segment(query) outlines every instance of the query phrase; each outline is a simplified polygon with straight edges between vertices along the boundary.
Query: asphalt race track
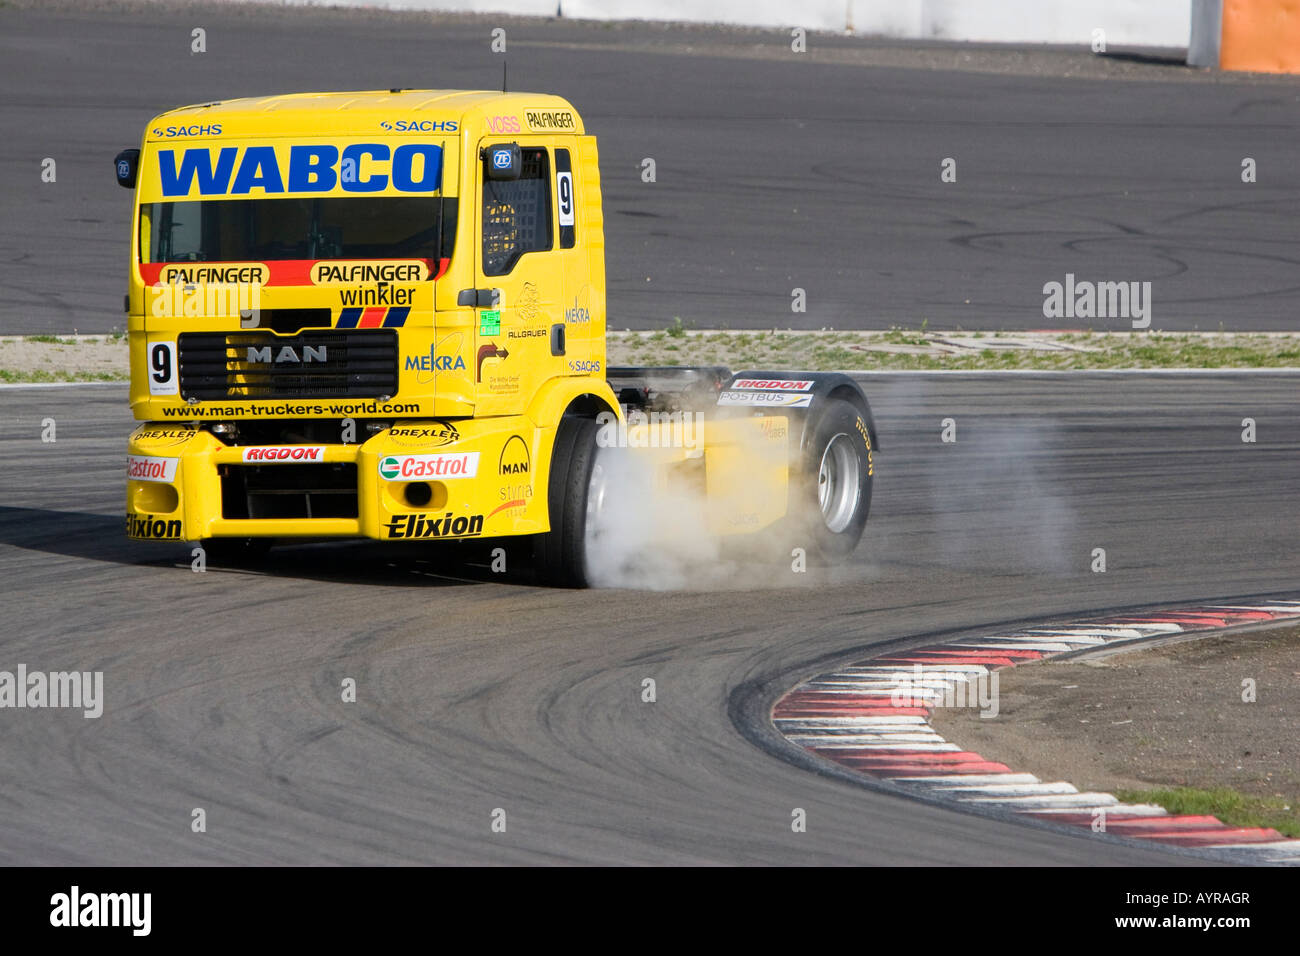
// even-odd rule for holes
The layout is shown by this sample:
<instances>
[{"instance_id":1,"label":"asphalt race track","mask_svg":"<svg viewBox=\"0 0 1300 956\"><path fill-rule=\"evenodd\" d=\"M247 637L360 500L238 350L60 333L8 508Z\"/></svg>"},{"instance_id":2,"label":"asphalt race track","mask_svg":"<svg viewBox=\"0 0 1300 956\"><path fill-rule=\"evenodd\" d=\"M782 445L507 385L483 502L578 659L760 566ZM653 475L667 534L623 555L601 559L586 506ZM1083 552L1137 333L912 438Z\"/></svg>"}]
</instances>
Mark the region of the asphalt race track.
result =
<instances>
[{"instance_id":1,"label":"asphalt race track","mask_svg":"<svg viewBox=\"0 0 1300 956\"><path fill-rule=\"evenodd\" d=\"M130 544L123 534L123 453L131 423L124 385L0 388L0 669L104 671L105 713L6 709L0 749L0 864L388 863L1156 864L1202 862L1185 854L930 807L817 770L761 718L768 703L803 678L882 642L919 642L940 632L1158 602L1294 591L1299 571L1300 374L883 375L864 378L881 434L872 517L864 543L847 567L795 574L785 565L702 569L695 589L570 592L535 588L517 560L505 576L434 550L359 543L283 547L258 569L191 571L188 546ZM0 8L0 335L120 329L130 197L114 184L109 162L159 110L185 103L274 92L401 87L494 88L502 61L487 49L490 26L508 26L511 87L567 94L601 140L612 327L698 326L1035 328L1089 323L1044 320L1042 286L1052 280L1152 281L1155 328L1291 329L1298 311L1295 81L1210 78L1176 67L1050 51L1008 71L993 52L973 50L968 71L937 49L814 36L804 57L779 33L293 10L124 8L97 2L78 12ZM207 30L208 53L190 54L192 27ZM957 158L958 182L939 182L943 158ZM792 288L807 289L808 312L790 313ZM940 443L940 421L956 418L958 442ZM1245 156L1257 160L1259 183L1240 182ZM1107 573L1088 570L1095 547L1107 549ZM808 832L790 832L794 807L807 810ZM40 182L43 158L57 159L57 182ZM1245 417L1257 421L1258 443L1240 441ZM655 159L657 182L641 182L644 157ZM656 681L657 702L641 702L644 679ZM206 811L206 833L191 831L194 809ZM506 833L490 830L496 808L507 813ZM347 678L356 681L356 703L340 699Z\"/></svg>"},{"instance_id":2,"label":"asphalt race track","mask_svg":"<svg viewBox=\"0 0 1300 956\"><path fill-rule=\"evenodd\" d=\"M866 380L882 438L868 535L849 567L794 575L785 567L745 569L709 590L564 592L531 587L523 573L505 581L482 568L451 578L431 554L359 544L283 548L259 572L191 571L185 545L130 545L122 534L122 457L130 422L121 385L1 389L0 587L4 666L104 671L106 705L100 720L56 710L6 711L0 783L0 863L642 863L1141 864L1195 861L1171 852L956 813L882 793L790 763L771 729L746 718L798 680L872 644L1004 621L1154 602L1294 590L1300 563L1295 485L1300 438L1296 374L1104 375L877 376ZM1108 572L1088 571L1093 547L1107 549ZM938 441L943 417L957 419L957 443ZM1242 418L1257 420L1258 443L1241 443ZM807 810L808 832L791 833L792 808ZM191 833L191 810L206 810L207 833ZM355 678L358 702L342 703L340 684ZM641 703L641 681L656 680L657 702ZM495 808L507 811L507 833L489 830ZM57 442L41 442L43 419L55 419Z\"/></svg>"},{"instance_id":3,"label":"asphalt race track","mask_svg":"<svg viewBox=\"0 0 1300 956\"><path fill-rule=\"evenodd\" d=\"M111 158L136 143L150 117L175 105L281 92L402 87L496 88L503 58L489 51L490 27L506 24L511 87L568 95L600 138L606 207L610 327L660 327L677 317L698 328L880 328L898 325L952 328L1132 327L1129 319L1044 319L1042 286L1072 274L1089 281L1151 281L1154 329L1292 329L1300 307L1295 225L1300 208L1294 160L1300 149L1295 79L1210 78L1183 68L1072 54L960 52L979 69L959 71L955 54L814 34L806 54L791 53L787 34L583 23L430 17L322 10L144 9L89 2L82 12L0 8L0 222L0 333L104 332L122 325L130 200L113 182ZM207 30L207 53L190 53L190 30ZM940 163L957 160L957 183L940 183ZM1257 183L1240 181L1245 157L1257 161ZM807 312L791 313L794 288L807 292ZM655 159L656 183L641 182L641 162ZM56 183L39 178L46 157L57 161ZM1011 76L999 64L1032 63Z\"/></svg>"}]
</instances>

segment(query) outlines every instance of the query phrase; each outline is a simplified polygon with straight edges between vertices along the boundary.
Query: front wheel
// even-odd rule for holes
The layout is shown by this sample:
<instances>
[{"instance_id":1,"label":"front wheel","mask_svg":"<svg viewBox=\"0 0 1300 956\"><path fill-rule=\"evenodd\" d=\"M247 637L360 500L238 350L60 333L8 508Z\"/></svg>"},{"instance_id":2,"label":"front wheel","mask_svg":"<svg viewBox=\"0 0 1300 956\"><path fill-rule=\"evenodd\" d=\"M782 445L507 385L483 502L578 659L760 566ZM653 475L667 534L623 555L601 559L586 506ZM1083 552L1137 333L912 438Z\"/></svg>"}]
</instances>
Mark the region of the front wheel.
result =
<instances>
[{"instance_id":1,"label":"front wheel","mask_svg":"<svg viewBox=\"0 0 1300 956\"><path fill-rule=\"evenodd\" d=\"M794 546L805 546L810 556L823 562L843 560L852 553L861 539L869 513L873 476L873 461L867 424L857 407L845 400L831 399L813 426L790 482L790 523Z\"/></svg>"},{"instance_id":2,"label":"front wheel","mask_svg":"<svg viewBox=\"0 0 1300 956\"><path fill-rule=\"evenodd\" d=\"M586 532L591 511L599 506L608 489L601 472L593 473L596 463L598 425L594 420L565 415L558 426L552 454L548 487L549 531L536 538L534 564L539 581L558 587L586 588L590 583L587 555L588 536Z\"/></svg>"}]
</instances>

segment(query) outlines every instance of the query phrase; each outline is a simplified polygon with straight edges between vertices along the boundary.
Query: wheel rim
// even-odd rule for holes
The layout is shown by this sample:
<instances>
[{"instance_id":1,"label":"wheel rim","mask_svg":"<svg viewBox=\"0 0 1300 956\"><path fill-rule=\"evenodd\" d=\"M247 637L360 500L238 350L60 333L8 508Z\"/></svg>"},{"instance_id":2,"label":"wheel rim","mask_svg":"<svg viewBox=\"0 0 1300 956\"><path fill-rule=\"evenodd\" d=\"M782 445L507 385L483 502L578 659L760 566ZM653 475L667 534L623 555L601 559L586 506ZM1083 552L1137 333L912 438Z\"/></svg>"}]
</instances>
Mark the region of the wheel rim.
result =
<instances>
[{"instance_id":1,"label":"wheel rim","mask_svg":"<svg viewBox=\"0 0 1300 956\"><path fill-rule=\"evenodd\" d=\"M588 549L602 534L601 520L604 512L608 490L608 475L597 454L597 459L593 464L588 489L584 530L584 538Z\"/></svg>"},{"instance_id":2,"label":"wheel rim","mask_svg":"<svg viewBox=\"0 0 1300 956\"><path fill-rule=\"evenodd\" d=\"M846 433L839 433L832 438L824 450L819 468L817 483L818 499L824 523L833 533L840 533L849 528L853 521L857 508L860 488L861 464L851 439Z\"/></svg>"}]
</instances>

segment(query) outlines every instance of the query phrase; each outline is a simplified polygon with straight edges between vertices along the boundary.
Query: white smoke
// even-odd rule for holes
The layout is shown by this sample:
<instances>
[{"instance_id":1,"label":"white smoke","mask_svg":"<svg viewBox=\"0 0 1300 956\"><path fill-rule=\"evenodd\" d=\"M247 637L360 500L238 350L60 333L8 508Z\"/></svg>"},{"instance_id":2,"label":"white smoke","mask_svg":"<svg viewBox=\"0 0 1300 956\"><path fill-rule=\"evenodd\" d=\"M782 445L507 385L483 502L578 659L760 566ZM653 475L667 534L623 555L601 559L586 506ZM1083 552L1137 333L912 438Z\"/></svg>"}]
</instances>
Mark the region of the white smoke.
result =
<instances>
[{"instance_id":1,"label":"white smoke","mask_svg":"<svg viewBox=\"0 0 1300 956\"><path fill-rule=\"evenodd\" d=\"M710 500L705 488L703 461L689 459L665 467L662 454L633 447L599 447L596 462L603 475L593 483L593 494L604 481L605 495L598 519L590 524L588 536L589 577L593 586L658 590L735 590L801 587L827 580L819 567L812 574L792 572L788 534L777 526L751 533L722 535L709 532L709 513L730 512L729 504L740 511L739 503ZM755 447L741 454L756 464L771 456L771 447L755 428L751 436ZM728 442L746 441L743 431L729 435ZM721 482L715 482L714 495L719 495Z\"/></svg>"},{"instance_id":2,"label":"white smoke","mask_svg":"<svg viewBox=\"0 0 1300 956\"><path fill-rule=\"evenodd\" d=\"M656 482L655 469L633 448L599 447L595 467L604 473L593 482L593 493L603 483L605 497L597 515L589 515L588 540L589 578L596 587L628 587L652 590L678 590L734 577L734 571L723 558L721 540L707 532L707 502L704 495L683 487L667 488Z\"/></svg>"},{"instance_id":3,"label":"white smoke","mask_svg":"<svg viewBox=\"0 0 1300 956\"><path fill-rule=\"evenodd\" d=\"M884 455L889 467L878 475L872 511L881 540L896 549L912 546L918 532L933 542L935 556L941 566L990 572L1067 574L1080 568L1077 502L1079 465L1060 423L1039 408L1016 406L1006 389L972 390L969 378L936 379L923 376L901 376L871 382L872 400L879 421L889 422ZM956 421L956 444L941 443L941 420L951 417ZM974 390L988 407L971 406L969 396ZM891 522L876 520L887 511L897 532L891 534Z\"/></svg>"}]
</instances>

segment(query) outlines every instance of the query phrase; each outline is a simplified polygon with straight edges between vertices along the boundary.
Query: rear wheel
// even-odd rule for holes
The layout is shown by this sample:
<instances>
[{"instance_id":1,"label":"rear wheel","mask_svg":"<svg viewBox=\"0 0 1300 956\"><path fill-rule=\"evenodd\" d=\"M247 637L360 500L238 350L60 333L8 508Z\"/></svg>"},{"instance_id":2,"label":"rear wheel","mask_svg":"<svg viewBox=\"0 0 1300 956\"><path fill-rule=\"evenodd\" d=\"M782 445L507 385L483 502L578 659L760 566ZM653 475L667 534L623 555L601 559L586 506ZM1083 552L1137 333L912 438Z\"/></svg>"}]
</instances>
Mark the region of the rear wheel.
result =
<instances>
[{"instance_id":1,"label":"rear wheel","mask_svg":"<svg viewBox=\"0 0 1300 956\"><path fill-rule=\"evenodd\" d=\"M841 560L851 554L861 539L869 512L873 477L867 425L857 407L846 401L832 398L814 424L795 473L791 474L790 523L794 546L805 546L810 556L823 562Z\"/></svg>"},{"instance_id":2,"label":"rear wheel","mask_svg":"<svg viewBox=\"0 0 1300 956\"><path fill-rule=\"evenodd\" d=\"M548 500L550 531L537 537L535 549L535 566L538 580L554 586L577 588L589 587L590 580L587 562L587 526L602 506L608 487L596 465L596 421L567 415L560 421L553 449L548 486Z\"/></svg>"}]
</instances>

